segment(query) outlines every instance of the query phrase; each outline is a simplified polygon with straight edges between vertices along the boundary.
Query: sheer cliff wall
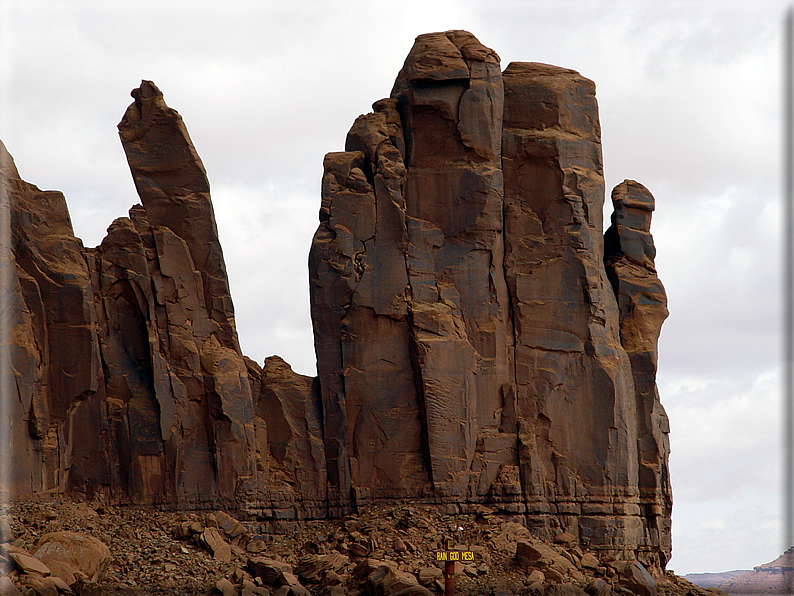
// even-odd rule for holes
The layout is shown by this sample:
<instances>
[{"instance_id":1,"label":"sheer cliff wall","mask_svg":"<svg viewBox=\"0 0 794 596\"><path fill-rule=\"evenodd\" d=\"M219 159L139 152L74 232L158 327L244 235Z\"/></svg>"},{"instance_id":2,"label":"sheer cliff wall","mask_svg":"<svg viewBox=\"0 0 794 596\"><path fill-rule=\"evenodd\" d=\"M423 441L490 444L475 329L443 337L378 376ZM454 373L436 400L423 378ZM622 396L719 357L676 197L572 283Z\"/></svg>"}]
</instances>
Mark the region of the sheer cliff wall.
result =
<instances>
[{"instance_id":1,"label":"sheer cliff wall","mask_svg":"<svg viewBox=\"0 0 794 596\"><path fill-rule=\"evenodd\" d=\"M312 310L323 413L331 510L341 513L377 498L419 498L457 510L482 502L525 517L530 528L547 538L566 530L593 549L637 551L648 564L661 565L669 558L671 497L667 469L667 421L655 387L656 343L666 312L664 291L655 273L649 225L654 200L643 186L627 180L612 194L616 210L605 253L602 216L604 185L595 84L571 70L537 63L511 63L502 74L497 55L463 30L420 35L399 74L390 97L379 101L350 128L344 152L326 155L320 222L309 254Z\"/></svg>"}]
</instances>

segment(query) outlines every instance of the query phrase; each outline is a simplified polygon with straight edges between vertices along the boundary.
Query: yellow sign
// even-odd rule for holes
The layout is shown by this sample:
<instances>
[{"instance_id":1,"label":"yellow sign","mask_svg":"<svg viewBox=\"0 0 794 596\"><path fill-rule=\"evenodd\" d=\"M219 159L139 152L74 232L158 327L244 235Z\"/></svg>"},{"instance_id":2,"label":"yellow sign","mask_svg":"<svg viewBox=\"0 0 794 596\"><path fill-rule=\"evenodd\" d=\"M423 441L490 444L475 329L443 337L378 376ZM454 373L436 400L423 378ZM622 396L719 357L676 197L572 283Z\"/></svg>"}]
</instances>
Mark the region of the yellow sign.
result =
<instances>
[{"instance_id":1,"label":"yellow sign","mask_svg":"<svg viewBox=\"0 0 794 596\"><path fill-rule=\"evenodd\" d=\"M439 561L474 561L474 552L467 550L442 550L440 551L436 551L436 560Z\"/></svg>"}]
</instances>

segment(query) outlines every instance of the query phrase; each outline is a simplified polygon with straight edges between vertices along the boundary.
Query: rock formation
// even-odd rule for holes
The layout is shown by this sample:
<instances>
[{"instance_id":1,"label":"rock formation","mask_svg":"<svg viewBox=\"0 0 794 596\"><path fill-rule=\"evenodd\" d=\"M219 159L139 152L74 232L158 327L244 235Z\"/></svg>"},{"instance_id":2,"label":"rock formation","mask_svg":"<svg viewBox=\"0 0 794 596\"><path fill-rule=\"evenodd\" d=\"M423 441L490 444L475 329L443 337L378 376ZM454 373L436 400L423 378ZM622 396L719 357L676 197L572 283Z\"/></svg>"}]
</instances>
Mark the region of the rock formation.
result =
<instances>
[{"instance_id":1,"label":"rock formation","mask_svg":"<svg viewBox=\"0 0 794 596\"><path fill-rule=\"evenodd\" d=\"M260 365L242 355L204 167L177 112L167 106L154 83L143 81L118 128L141 204L111 224L100 246L86 249L74 235L63 195L22 182L8 153L0 146L1 198L10 235L0 236L2 275L2 391L14 466L2 468L2 484L16 494L50 490L160 507L222 508L279 525L293 519L338 517L382 501L414 501L454 514L475 512L485 504L512 520L520 520L538 537L577 543L601 557L635 556L650 569L662 569L670 555L669 429L655 383L658 335L667 312L664 289L656 276L650 226L653 196L637 182L626 181L613 191L613 225L602 238L603 176L595 85L574 71L538 63L512 63L501 73L498 55L463 30L419 36L388 97L354 121L343 151L325 156L320 220L308 260L318 378L299 376L277 356ZM213 551L219 537L212 532L201 538Z\"/></svg>"},{"instance_id":2,"label":"rock formation","mask_svg":"<svg viewBox=\"0 0 794 596\"><path fill-rule=\"evenodd\" d=\"M95 395L102 390L102 370L91 281L81 241L74 237L64 195L55 191L42 191L20 178L14 163L4 146L0 144L0 203L3 233L0 238L2 311L0 388L3 396L4 421L13 451L3 481L15 492L32 492L66 487L66 470L71 469L75 478L96 472L103 466L97 433L89 433L76 443L73 438L82 422L95 418Z\"/></svg>"},{"instance_id":3,"label":"rock formation","mask_svg":"<svg viewBox=\"0 0 794 596\"><path fill-rule=\"evenodd\" d=\"M382 497L425 499L456 511L484 502L525 517L533 532L549 538L564 531L600 551L631 550L652 567L663 565L669 557L671 496L667 468L667 422L655 387L656 343L666 312L664 291L653 269L653 244L648 230L654 198L637 183L626 181L613 194L616 212L605 255L601 211L605 199L595 85L572 70L536 63L513 63L501 74L498 56L464 31L419 35L389 97L373 104L374 112L357 118L348 135L344 152L326 156L320 223L310 253L311 295L332 509L341 512Z\"/></svg>"},{"instance_id":4,"label":"rock formation","mask_svg":"<svg viewBox=\"0 0 794 596\"><path fill-rule=\"evenodd\" d=\"M56 490L179 507L199 507L223 504L235 510L249 505L290 507L294 517L295 485L300 484L306 504L321 503L325 495L325 465L322 449L313 448L322 433L311 379L294 374L285 363L267 363L264 371L242 356L235 326L232 302L204 169L178 113L167 106L154 83L143 81L118 128L142 204L112 223L99 247L88 250L74 237L64 197L22 181L8 153L2 146L2 188L11 213L11 238L3 247L5 372L5 407L9 409L13 465L3 483L16 493ZM271 455L267 424L278 447Z\"/></svg>"},{"instance_id":5,"label":"rock formation","mask_svg":"<svg viewBox=\"0 0 794 596\"><path fill-rule=\"evenodd\" d=\"M793 546L776 559L768 563L754 567L754 569L741 574L718 586L720 590L732 594L742 595L755 594L791 594L794 583L794 548Z\"/></svg>"}]
</instances>

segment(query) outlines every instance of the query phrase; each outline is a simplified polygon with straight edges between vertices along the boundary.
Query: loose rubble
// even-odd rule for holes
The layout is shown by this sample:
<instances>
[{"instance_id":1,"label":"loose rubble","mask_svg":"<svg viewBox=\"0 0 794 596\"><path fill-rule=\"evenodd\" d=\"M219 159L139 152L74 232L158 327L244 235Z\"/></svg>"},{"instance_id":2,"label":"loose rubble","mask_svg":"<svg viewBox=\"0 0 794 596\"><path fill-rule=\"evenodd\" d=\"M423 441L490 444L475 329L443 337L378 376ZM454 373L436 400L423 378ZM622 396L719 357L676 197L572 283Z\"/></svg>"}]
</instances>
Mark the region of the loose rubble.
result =
<instances>
[{"instance_id":1,"label":"loose rubble","mask_svg":"<svg viewBox=\"0 0 794 596\"><path fill-rule=\"evenodd\" d=\"M700 588L669 572L654 578L637 560L602 559L573 543L562 532L552 544L536 539L525 527L482 506L474 515L445 515L432 508L408 505L374 506L339 520L274 523L239 520L224 512L169 512L75 501L65 496L49 499L42 495L14 503L0 522L7 530L1 534L0 563L6 574L0 577L0 595L55 596L62 594L81 596L217 595L230 596L424 596L443 593L443 563L435 561L435 551L448 547L475 552L475 561L455 564L455 594L466 596L606 596L610 594L646 596L718 596L722 591Z\"/></svg>"}]
</instances>

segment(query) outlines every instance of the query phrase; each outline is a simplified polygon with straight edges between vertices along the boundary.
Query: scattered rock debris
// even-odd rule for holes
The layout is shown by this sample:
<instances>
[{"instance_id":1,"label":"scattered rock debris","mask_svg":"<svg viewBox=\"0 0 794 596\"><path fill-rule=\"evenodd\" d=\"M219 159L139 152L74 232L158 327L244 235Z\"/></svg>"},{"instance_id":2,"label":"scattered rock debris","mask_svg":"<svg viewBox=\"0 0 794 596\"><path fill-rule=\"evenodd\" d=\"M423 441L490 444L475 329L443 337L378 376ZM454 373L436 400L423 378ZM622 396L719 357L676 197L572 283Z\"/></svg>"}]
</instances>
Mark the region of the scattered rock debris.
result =
<instances>
[{"instance_id":1,"label":"scattered rock debris","mask_svg":"<svg viewBox=\"0 0 794 596\"><path fill-rule=\"evenodd\" d=\"M38 497L14 503L0 519L6 530L0 537L0 564L5 572L0 578L0 596L107 596L209 595L243 596L424 596L443 593L443 563L435 561L435 551L448 547L474 552L474 561L455 562L455 594L463 596L697 596L716 596L724 593L712 588L704 590L669 572L655 578L637 561L605 560L565 539L549 544L536 539L520 524L502 519L484 507L475 515L445 515L432 508L412 505L373 506L339 520L293 521L274 528L262 522L239 520L224 512L174 512L82 502L65 497Z\"/></svg>"}]
</instances>

